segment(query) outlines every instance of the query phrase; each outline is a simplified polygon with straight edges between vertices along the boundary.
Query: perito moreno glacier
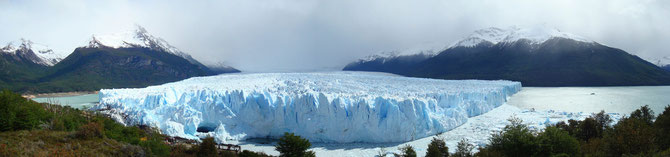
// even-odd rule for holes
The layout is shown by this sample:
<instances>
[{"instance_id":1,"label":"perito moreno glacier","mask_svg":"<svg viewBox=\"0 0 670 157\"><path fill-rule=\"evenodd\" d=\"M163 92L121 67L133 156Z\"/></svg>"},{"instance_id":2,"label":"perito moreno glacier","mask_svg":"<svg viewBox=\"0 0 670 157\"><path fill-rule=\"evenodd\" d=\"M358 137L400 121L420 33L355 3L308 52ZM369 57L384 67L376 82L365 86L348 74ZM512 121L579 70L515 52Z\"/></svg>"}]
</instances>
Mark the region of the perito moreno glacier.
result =
<instances>
[{"instance_id":1,"label":"perito moreno glacier","mask_svg":"<svg viewBox=\"0 0 670 157\"><path fill-rule=\"evenodd\" d=\"M511 81L455 80L444 80L404 77L381 73L357 72L332 72L328 73L277 73L231 74L193 78L177 82L137 89L104 89L99 92L100 103L92 108L111 115L124 124L140 124L156 127L166 135L193 138L205 134L214 136L218 142L256 138L278 138L285 132L291 132L304 137L313 142L333 142L338 143L361 142L371 143L392 142L404 142L444 132L463 124L471 117L485 113L505 103L508 97L521 90L521 83Z\"/></svg>"}]
</instances>

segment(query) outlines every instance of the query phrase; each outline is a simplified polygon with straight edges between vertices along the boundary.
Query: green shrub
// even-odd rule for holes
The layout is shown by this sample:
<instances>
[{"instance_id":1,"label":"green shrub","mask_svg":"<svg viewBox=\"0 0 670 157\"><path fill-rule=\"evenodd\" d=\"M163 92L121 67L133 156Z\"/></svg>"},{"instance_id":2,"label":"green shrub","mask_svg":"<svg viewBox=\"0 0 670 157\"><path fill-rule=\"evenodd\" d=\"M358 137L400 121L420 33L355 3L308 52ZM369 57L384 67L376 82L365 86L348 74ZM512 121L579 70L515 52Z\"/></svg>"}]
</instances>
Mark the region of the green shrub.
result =
<instances>
[{"instance_id":1,"label":"green shrub","mask_svg":"<svg viewBox=\"0 0 670 157\"><path fill-rule=\"evenodd\" d=\"M611 124L613 121L609 115L604 112L606 111L602 110L598 113L591 116L596 120L596 121L601 130L605 130L609 128L611 128Z\"/></svg>"},{"instance_id":2,"label":"green shrub","mask_svg":"<svg viewBox=\"0 0 670 157\"><path fill-rule=\"evenodd\" d=\"M645 154L656 150L654 141L655 132L647 122L643 120L629 117L621 119L614 127L612 132L604 136L604 140L606 144L606 150L609 156L634 155Z\"/></svg>"},{"instance_id":3,"label":"green shrub","mask_svg":"<svg viewBox=\"0 0 670 157\"><path fill-rule=\"evenodd\" d=\"M670 149L670 105L665 107L664 111L659 115L653 125L653 126L656 130L656 142L660 150L666 150Z\"/></svg>"},{"instance_id":4,"label":"green shrub","mask_svg":"<svg viewBox=\"0 0 670 157\"><path fill-rule=\"evenodd\" d=\"M170 156L173 157L194 157L197 152L197 147L192 147L188 148L184 145L183 144L179 144L172 147L171 146Z\"/></svg>"},{"instance_id":5,"label":"green shrub","mask_svg":"<svg viewBox=\"0 0 670 157\"><path fill-rule=\"evenodd\" d=\"M427 150L426 157L448 157L449 155L448 146L447 148L445 141L442 139L438 139L440 138L433 137L433 138L429 144Z\"/></svg>"},{"instance_id":6,"label":"green shrub","mask_svg":"<svg viewBox=\"0 0 670 157\"><path fill-rule=\"evenodd\" d=\"M649 105L645 105L631 113L630 118L637 119L641 120L641 121L646 123L648 125L652 125L655 118L655 116L653 112L648 106Z\"/></svg>"},{"instance_id":7,"label":"green shrub","mask_svg":"<svg viewBox=\"0 0 670 157\"><path fill-rule=\"evenodd\" d=\"M270 156L262 152L255 152L247 150L244 150L237 155L240 157L270 157Z\"/></svg>"},{"instance_id":8,"label":"green shrub","mask_svg":"<svg viewBox=\"0 0 670 157\"><path fill-rule=\"evenodd\" d=\"M552 156L562 154L566 154L570 156L577 156L580 152L580 148L578 140L574 137L570 136L568 132L561 130L555 127L547 127L544 131L539 134L537 138L539 144L539 148L537 156Z\"/></svg>"},{"instance_id":9,"label":"green shrub","mask_svg":"<svg viewBox=\"0 0 670 157\"><path fill-rule=\"evenodd\" d=\"M406 157L417 157L416 152L413 147L409 145L405 145L405 146L398 148L401 152L402 153L395 156Z\"/></svg>"},{"instance_id":10,"label":"green shrub","mask_svg":"<svg viewBox=\"0 0 670 157\"><path fill-rule=\"evenodd\" d=\"M603 130L598 121L596 121L594 117L589 117L578 123L580 124L578 130L577 128L576 137L577 137L584 141L588 141L589 139L602 137L602 134Z\"/></svg>"},{"instance_id":11,"label":"green shrub","mask_svg":"<svg viewBox=\"0 0 670 157\"><path fill-rule=\"evenodd\" d=\"M580 150L582 154L582 156L586 156L597 157L606 156L606 150L605 146L606 146L602 139L603 138L595 138L588 141L582 141L580 145Z\"/></svg>"},{"instance_id":12,"label":"green shrub","mask_svg":"<svg viewBox=\"0 0 670 157\"><path fill-rule=\"evenodd\" d=\"M495 150L490 149L492 148L485 147L481 147L480 149L479 147L479 152L475 153L474 157L502 157L504 156L502 152Z\"/></svg>"},{"instance_id":13,"label":"green shrub","mask_svg":"<svg viewBox=\"0 0 670 157\"><path fill-rule=\"evenodd\" d=\"M198 149L197 156L200 157L213 157L218 155L218 152L216 146L216 142L215 142L213 137L208 137L204 139L203 139L201 143L199 144Z\"/></svg>"},{"instance_id":14,"label":"green shrub","mask_svg":"<svg viewBox=\"0 0 670 157\"><path fill-rule=\"evenodd\" d=\"M532 132L528 129L527 125L522 124L521 120L515 117L513 117L508 120L511 124L504 127L503 130L497 133L493 134L491 138L489 147L493 151L501 152L504 156L532 156L538 150L538 145L534 136Z\"/></svg>"},{"instance_id":15,"label":"green shrub","mask_svg":"<svg viewBox=\"0 0 670 157\"><path fill-rule=\"evenodd\" d=\"M470 144L468 140L464 139L460 140L457 145L457 149L456 152L452 155L455 157L471 157L473 156L472 151L474 149L474 145Z\"/></svg>"},{"instance_id":16,"label":"green shrub","mask_svg":"<svg viewBox=\"0 0 670 157\"><path fill-rule=\"evenodd\" d=\"M12 92L8 90L3 90L0 94L0 131L4 131L27 130L35 129L41 124L46 123L50 120L52 115L44 109L42 105L36 102L24 98L20 95Z\"/></svg>"},{"instance_id":17,"label":"green shrub","mask_svg":"<svg viewBox=\"0 0 670 157\"><path fill-rule=\"evenodd\" d=\"M276 150L280 152L280 156L285 157L304 157L315 156L314 152L312 151L307 151L311 145L311 143L306 139L304 139L299 136L297 136L292 133L284 133L284 136L281 137L275 147Z\"/></svg>"},{"instance_id":18,"label":"green shrub","mask_svg":"<svg viewBox=\"0 0 670 157\"><path fill-rule=\"evenodd\" d=\"M88 123L88 124L81 126L79 130L77 130L76 134L75 134L77 138L86 139L102 138L104 137L104 133L103 128L100 124L93 122Z\"/></svg>"}]
</instances>

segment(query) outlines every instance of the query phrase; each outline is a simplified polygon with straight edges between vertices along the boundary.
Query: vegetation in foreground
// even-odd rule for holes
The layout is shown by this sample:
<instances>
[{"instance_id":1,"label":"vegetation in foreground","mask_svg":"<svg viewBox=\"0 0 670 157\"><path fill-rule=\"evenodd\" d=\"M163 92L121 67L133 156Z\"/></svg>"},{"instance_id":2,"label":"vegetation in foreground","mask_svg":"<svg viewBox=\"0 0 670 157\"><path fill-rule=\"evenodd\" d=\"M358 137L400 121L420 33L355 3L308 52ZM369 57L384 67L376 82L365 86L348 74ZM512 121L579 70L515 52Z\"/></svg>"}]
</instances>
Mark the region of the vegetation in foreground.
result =
<instances>
[{"instance_id":1,"label":"vegetation in foreground","mask_svg":"<svg viewBox=\"0 0 670 157\"><path fill-rule=\"evenodd\" d=\"M656 117L647 105L631 113L629 117L625 117L612 126L613 121L604 111L580 121L570 119L568 123L562 122L547 127L542 131L537 132L532 130L519 119L514 117L509 119L510 123L499 132L492 135L489 145L479 148L479 152L472 154L473 146L464 140L459 142L455 153L449 154L448 149L444 144L444 140L435 137L428 146L426 157L444 157L448 156L467 157L475 156L480 157L567 157L571 156L600 157L636 156L645 157L665 157L670 156L670 106L666 107L664 111ZM416 154L411 146L400 147L401 154L395 156L410 157L415 157Z\"/></svg>"},{"instance_id":2,"label":"vegetation in foreground","mask_svg":"<svg viewBox=\"0 0 670 157\"><path fill-rule=\"evenodd\" d=\"M34 102L9 91L0 91L0 156L197 156L226 156L261 157L270 155L246 150L239 152L217 150L214 138L206 138L198 145L179 144L170 146L164 142L166 136L159 133L156 129L143 126L125 126L101 114L55 105ZM646 105L615 123L603 111L581 121L571 120L566 123L562 122L549 126L545 130L537 132L528 128L520 119L512 117L509 124L501 131L492 135L489 145L478 149L479 153L473 153L474 146L466 140L459 141L455 153L451 154L443 139L434 138L429 145L426 153L427 157L440 157L451 156L462 157L483 156L595 156L670 156L670 109L670 105L657 117ZM280 156L293 157L315 157L314 151L307 151L311 146L309 141L292 133L285 133L276 146L276 150L280 152ZM405 157L416 157L416 151L410 145L399 148L401 153L393 155Z\"/></svg>"},{"instance_id":3,"label":"vegetation in foreground","mask_svg":"<svg viewBox=\"0 0 670 157\"><path fill-rule=\"evenodd\" d=\"M125 126L103 115L87 111L62 106L36 102L24 98L20 95L4 89L0 94L0 156L134 156L239 156L248 157L269 156L267 154L248 151L237 152L223 151L215 148L214 138L206 138L198 145L190 145L186 144L170 146L164 142L166 136L159 133L156 129L143 126Z\"/></svg>"}]
</instances>

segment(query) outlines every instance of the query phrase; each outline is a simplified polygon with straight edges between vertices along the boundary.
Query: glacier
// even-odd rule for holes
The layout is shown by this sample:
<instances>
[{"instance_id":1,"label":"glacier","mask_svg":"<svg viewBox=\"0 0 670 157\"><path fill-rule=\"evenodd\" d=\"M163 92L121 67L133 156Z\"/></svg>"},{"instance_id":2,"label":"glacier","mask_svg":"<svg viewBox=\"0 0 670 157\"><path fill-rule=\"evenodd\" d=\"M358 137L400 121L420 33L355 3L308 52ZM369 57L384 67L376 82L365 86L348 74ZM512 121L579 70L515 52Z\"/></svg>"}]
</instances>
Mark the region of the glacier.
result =
<instances>
[{"instance_id":1,"label":"glacier","mask_svg":"<svg viewBox=\"0 0 670 157\"><path fill-rule=\"evenodd\" d=\"M114 89L104 89L99 91L99 103L91 108L108 114L118 121L128 125L139 124L158 128L162 133L173 136L195 139L202 134L197 130L205 128L218 142L235 141L257 138L278 138L285 132L292 132L314 142L337 143L350 143L354 142L371 143L402 142L418 139L451 130L463 124L471 117L485 113L505 103L508 97L521 90L521 83L512 81L454 80L444 80L403 77L385 73L363 72L322 72L318 73L266 73L226 74L214 76L190 78L182 81L144 88Z\"/></svg>"}]
</instances>

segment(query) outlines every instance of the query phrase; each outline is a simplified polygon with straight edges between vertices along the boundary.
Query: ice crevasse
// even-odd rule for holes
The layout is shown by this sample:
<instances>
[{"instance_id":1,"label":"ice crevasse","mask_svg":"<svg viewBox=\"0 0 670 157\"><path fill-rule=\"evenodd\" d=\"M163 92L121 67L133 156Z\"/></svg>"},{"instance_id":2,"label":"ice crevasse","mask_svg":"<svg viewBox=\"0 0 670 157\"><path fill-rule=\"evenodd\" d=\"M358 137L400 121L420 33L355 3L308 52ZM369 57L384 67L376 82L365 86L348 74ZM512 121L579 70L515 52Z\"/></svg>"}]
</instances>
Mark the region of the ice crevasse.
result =
<instances>
[{"instance_id":1,"label":"ice crevasse","mask_svg":"<svg viewBox=\"0 0 670 157\"><path fill-rule=\"evenodd\" d=\"M110 115L124 124L139 124L157 127L163 134L195 139L199 128L207 128L219 143L231 140L243 140L253 138L278 138L285 132L291 132L306 138L313 142L333 142L338 143L361 142L377 143L388 142L403 142L425 137L450 130L465 123L469 117L476 116L487 112L505 103L508 97L521 90L521 83L510 81L456 80L443 80L405 77L381 73L357 72L331 72L327 73L277 73L231 74L203 77L197 77L181 81L143 88L129 89L104 89L99 92L100 103L92 108Z\"/></svg>"}]
</instances>

